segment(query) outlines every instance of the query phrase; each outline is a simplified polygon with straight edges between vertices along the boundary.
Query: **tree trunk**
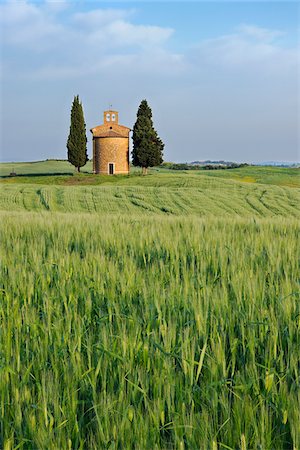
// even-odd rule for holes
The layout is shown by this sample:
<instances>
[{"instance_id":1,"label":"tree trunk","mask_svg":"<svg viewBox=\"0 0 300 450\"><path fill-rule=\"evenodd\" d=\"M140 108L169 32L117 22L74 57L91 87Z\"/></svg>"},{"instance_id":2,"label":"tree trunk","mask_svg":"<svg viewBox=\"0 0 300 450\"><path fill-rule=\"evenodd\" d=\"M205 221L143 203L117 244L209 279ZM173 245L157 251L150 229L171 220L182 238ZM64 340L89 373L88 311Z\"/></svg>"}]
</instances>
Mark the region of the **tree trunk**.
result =
<instances>
[{"instance_id":1,"label":"tree trunk","mask_svg":"<svg viewBox=\"0 0 300 450\"><path fill-rule=\"evenodd\" d=\"M77 172L80 173L80 167L77 167Z\"/></svg>"},{"instance_id":2,"label":"tree trunk","mask_svg":"<svg viewBox=\"0 0 300 450\"><path fill-rule=\"evenodd\" d=\"M142 167L142 173L143 175L147 175L148 172L148 168L146 167Z\"/></svg>"}]
</instances>

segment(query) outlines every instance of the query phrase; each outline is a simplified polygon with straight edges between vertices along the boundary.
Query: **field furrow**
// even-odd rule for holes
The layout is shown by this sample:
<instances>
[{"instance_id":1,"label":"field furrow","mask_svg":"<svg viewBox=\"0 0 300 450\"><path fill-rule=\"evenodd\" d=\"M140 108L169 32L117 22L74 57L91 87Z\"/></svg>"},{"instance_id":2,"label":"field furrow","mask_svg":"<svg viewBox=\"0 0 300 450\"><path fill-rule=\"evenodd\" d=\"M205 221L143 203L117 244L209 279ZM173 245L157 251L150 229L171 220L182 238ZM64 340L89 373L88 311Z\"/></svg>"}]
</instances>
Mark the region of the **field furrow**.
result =
<instances>
[{"instance_id":1,"label":"field furrow","mask_svg":"<svg viewBox=\"0 0 300 450\"><path fill-rule=\"evenodd\" d=\"M243 185L233 182L222 183L222 189L218 186L209 187L214 180L205 179L202 188L189 188L125 186L99 186L95 187L89 186L80 187L76 186L53 186L41 187L37 185L8 185L2 186L0 200L0 210L7 210L15 209L33 211L90 212L107 212L125 214L136 212L151 214L168 214L183 215L190 214L202 216L220 216L224 215L235 216L254 216L271 217L275 215L299 217L300 213L299 205L300 201L299 190L292 188L282 188L275 186Z\"/></svg>"}]
</instances>

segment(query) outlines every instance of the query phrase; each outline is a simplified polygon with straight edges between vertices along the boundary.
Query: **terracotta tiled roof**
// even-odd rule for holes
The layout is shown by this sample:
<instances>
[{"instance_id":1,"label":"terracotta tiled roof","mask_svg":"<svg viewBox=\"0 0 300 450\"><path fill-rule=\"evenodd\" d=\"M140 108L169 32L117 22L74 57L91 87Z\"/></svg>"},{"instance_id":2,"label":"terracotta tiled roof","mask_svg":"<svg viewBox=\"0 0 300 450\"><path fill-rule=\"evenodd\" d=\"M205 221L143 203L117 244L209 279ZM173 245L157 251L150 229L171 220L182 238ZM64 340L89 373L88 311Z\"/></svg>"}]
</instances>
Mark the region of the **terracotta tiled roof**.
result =
<instances>
[{"instance_id":1,"label":"terracotta tiled roof","mask_svg":"<svg viewBox=\"0 0 300 450\"><path fill-rule=\"evenodd\" d=\"M95 127L90 130L92 133L94 137L128 137L129 132L130 128L117 124L109 126L106 124L102 125L100 125Z\"/></svg>"}]
</instances>

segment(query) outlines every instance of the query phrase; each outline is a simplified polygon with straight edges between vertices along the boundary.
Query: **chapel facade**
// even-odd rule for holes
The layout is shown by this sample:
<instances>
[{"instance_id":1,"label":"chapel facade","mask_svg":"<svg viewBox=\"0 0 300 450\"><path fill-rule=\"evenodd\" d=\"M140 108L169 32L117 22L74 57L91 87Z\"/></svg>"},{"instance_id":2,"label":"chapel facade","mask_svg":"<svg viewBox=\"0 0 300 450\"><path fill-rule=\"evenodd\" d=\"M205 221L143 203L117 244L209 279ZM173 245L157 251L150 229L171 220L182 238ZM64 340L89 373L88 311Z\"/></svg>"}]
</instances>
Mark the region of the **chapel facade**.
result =
<instances>
[{"instance_id":1,"label":"chapel facade","mask_svg":"<svg viewBox=\"0 0 300 450\"><path fill-rule=\"evenodd\" d=\"M118 111L108 110L104 111L103 124L95 127L90 130L93 136L93 173L98 174L107 174L111 175L116 174L129 174L129 138L130 128L119 124Z\"/></svg>"}]
</instances>

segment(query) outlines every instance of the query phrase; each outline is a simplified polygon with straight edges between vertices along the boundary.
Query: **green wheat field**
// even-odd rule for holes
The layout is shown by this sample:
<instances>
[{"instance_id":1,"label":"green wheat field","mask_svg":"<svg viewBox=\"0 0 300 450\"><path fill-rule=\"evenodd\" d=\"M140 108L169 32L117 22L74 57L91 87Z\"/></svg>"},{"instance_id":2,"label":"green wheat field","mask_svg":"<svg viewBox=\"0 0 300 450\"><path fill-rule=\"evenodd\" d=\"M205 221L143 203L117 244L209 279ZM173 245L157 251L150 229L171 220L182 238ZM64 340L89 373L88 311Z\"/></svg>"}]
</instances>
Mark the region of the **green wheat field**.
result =
<instances>
[{"instance_id":1,"label":"green wheat field","mask_svg":"<svg viewBox=\"0 0 300 450\"><path fill-rule=\"evenodd\" d=\"M176 173L165 169L154 169L145 178L134 172L131 176L96 177L89 174L73 175L66 162L45 162L43 168L16 164L14 170L21 175L9 178L10 166L1 164L0 204L1 226L0 377L0 448L6 450L122 449L300 450L300 352L299 227L300 210L299 169L245 167L241 169Z\"/></svg>"}]
</instances>

